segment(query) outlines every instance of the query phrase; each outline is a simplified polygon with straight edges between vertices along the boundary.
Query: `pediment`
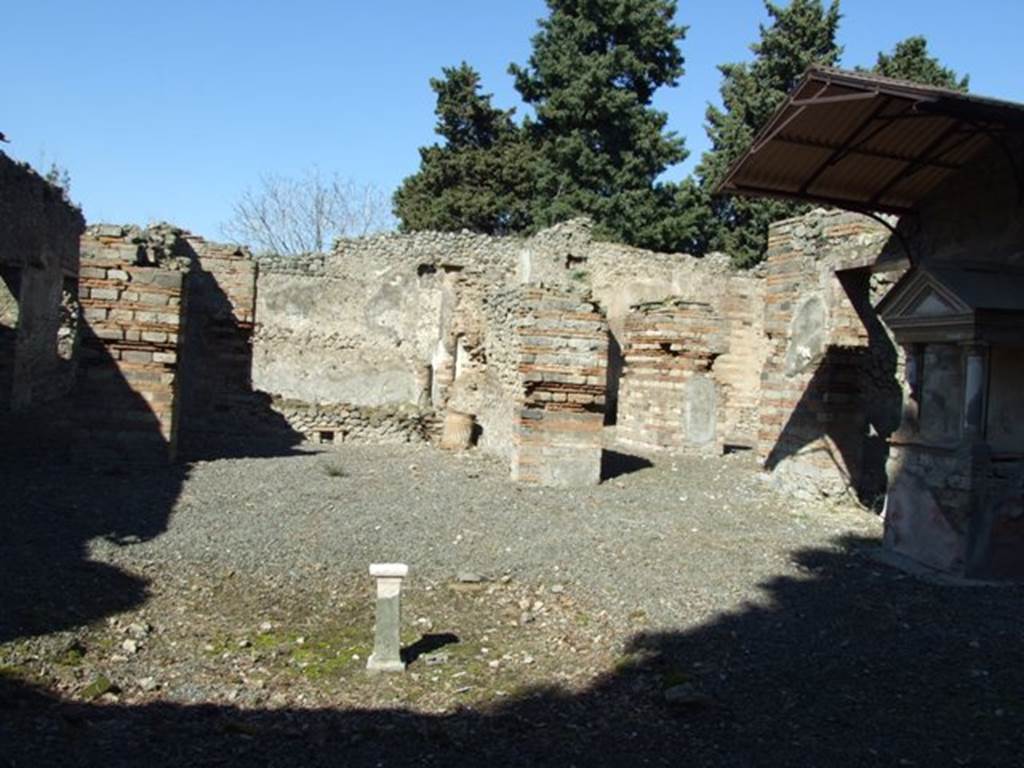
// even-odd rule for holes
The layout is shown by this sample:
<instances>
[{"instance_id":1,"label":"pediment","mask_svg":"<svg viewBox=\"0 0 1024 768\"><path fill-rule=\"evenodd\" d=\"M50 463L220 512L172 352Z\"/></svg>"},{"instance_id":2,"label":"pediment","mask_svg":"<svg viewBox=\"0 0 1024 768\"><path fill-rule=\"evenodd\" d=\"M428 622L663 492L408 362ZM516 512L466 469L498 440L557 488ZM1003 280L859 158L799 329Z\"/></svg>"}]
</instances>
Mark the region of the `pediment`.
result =
<instances>
[{"instance_id":1,"label":"pediment","mask_svg":"<svg viewBox=\"0 0 1024 768\"><path fill-rule=\"evenodd\" d=\"M916 299L915 303L904 316L909 317L931 317L957 315L970 310L962 305L959 307L945 298L931 286L927 286Z\"/></svg>"},{"instance_id":2,"label":"pediment","mask_svg":"<svg viewBox=\"0 0 1024 768\"><path fill-rule=\"evenodd\" d=\"M903 277L878 306L878 310L885 322L890 325L912 324L916 321L927 323L949 318L968 316L973 313L973 309L933 275L923 270L916 270Z\"/></svg>"}]
</instances>

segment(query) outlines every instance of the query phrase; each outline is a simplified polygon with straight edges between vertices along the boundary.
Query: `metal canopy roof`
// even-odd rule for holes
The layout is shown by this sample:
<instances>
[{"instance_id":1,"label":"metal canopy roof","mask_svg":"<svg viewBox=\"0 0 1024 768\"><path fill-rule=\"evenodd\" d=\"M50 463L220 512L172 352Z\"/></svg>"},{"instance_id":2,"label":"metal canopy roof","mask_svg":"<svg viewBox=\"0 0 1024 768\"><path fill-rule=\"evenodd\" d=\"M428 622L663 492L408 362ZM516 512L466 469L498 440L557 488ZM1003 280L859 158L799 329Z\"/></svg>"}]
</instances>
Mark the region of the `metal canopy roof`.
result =
<instances>
[{"instance_id":1,"label":"metal canopy roof","mask_svg":"<svg viewBox=\"0 0 1024 768\"><path fill-rule=\"evenodd\" d=\"M1001 134L1024 130L1024 105L867 74L824 68L811 68L755 139L750 149L732 165L715 192L790 198L858 210L903 214L913 211L921 200Z\"/></svg>"}]
</instances>

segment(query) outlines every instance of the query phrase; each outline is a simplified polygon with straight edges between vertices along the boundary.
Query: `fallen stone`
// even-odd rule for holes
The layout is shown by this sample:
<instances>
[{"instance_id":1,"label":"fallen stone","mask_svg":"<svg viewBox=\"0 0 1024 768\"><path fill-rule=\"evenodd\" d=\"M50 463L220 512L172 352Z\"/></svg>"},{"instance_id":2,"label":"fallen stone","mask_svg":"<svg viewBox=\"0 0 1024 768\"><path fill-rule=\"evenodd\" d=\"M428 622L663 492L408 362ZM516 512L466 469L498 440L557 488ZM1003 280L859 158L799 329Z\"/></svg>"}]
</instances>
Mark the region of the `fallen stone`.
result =
<instances>
[{"instance_id":1,"label":"fallen stone","mask_svg":"<svg viewBox=\"0 0 1024 768\"><path fill-rule=\"evenodd\" d=\"M91 700L99 697L116 689L112 682L106 676L101 674L96 677L88 686L82 690L81 694L84 699Z\"/></svg>"},{"instance_id":2,"label":"fallen stone","mask_svg":"<svg viewBox=\"0 0 1024 768\"><path fill-rule=\"evenodd\" d=\"M142 639L149 635L152 630L152 626L146 622L132 622L126 629L126 633L131 637L137 639Z\"/></svg>"},{"instance_id":3,"label":"fallen stone","mask_svg":"<svg viewBox=\"0 0 1024 768\"><path fill-rule=\"evenodd\" d=\"M159 686L154 677L146 677L139 679L138 684L139 688L146 692L151 692L157 690Z\"/></svg>"}]
</instances>

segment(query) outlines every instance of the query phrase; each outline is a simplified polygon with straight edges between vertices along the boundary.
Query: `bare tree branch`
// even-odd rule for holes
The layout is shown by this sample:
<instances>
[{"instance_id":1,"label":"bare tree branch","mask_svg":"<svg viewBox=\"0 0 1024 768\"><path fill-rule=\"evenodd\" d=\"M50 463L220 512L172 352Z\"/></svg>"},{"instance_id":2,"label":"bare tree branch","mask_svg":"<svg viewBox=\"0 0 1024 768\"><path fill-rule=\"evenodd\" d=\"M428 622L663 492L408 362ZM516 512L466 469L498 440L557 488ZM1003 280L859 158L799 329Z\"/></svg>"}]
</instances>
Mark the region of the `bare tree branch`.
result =
<instances>
[{"instance_id":1,"label":"bare tree branch","mask_svg":"<svg viewBox=\"0 0 1024 768\"><path fill-rule=\"evenodd\" d=\"M324 252L332 247L334 240L340 237L361 236L394 228L389 197L372 184L358 184L335 173L325 177L315 165L296 177L269 174L261 176L257 187L245 189L234 205L232 218L222 225L222 232L236 242L248 245L256 252L289 255Z\"/></svg>"}]
</instances>

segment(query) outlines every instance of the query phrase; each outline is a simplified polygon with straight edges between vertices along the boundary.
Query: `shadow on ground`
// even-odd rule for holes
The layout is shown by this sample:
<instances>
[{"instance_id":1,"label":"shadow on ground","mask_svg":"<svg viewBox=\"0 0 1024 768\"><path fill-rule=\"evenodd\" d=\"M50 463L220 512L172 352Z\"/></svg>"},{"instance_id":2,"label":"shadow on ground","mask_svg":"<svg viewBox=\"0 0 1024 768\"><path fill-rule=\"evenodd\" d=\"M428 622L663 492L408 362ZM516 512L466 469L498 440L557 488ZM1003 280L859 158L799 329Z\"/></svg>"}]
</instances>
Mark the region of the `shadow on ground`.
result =
<instances>
[{"instance_id":1,"label":"shadow on ground","mask_svg":"<svg viewBox=\"0 0 1024 768\"><path fill-rule=\"evenodd\" d=\"M457 635L450 633L424 634L419 640L401 650L401 660L407 664L413 664L422 656L430 654L445 647L459 643L460 639Z\"/></svg>"},{"instance_id":2,"label":"shadow on ground","mask_svg":"<svg viewBox=\"0 0 1024 768\"><path fill-rule=\"evenodd\" d=\"M762 585L766 600L690 630L635 635L622 662L579 695L552 688L517 692L486 710L457 709L443 716L422 715L402 709L364 710L244 709L159 703L140 706L85 704L61 700L25 682L6 679L0 689L0 754L8 765L286 766L501 765L759 765L856 766L1020 765L1024 750L1020 736L1024 722L1024 657L1021 588L961 589L925 584L879 566L858 553L865 541L845 540L840 548L799 552L792 555L802 577L778 577ZM674 685L677 703L666 703L664 691Z\"/></svg>"},{"instance_id":3,"label":"shadow on ground","mask_svg":"<svg viewBox=\"0 0 1024 768\"><path fill-rule=\"evenodd\" d=\"M99 538L127 544L148 540L163 533L189 470L186 464L169 462L171 449L150 406L123 378L104 343L88 328L82 329L82 351L74 397L19 414L0 411L0 462L4 479L0 513L0 642L74 627L135 607L147 598L146 580L88 558L88 541ZM267 419L258 422L265 427L244 443L201 439L202 450L194 448L189 458L206 460L226 457L300 455L294 447L302 437ZM245 402L270 412L266 396L250 392Z\"/></svg>"},{"instance_id":4,"label":"shadow on ground","mask_svg":"<svg viewBox=\"0 0 1024 768\"><path fill-rule=\"evenodd\" d=\"M605 481L655 466L650 460L639 456L627 454L612 450L604 449L601 455L601 480Z\"/></svg>"}]
</instances>

